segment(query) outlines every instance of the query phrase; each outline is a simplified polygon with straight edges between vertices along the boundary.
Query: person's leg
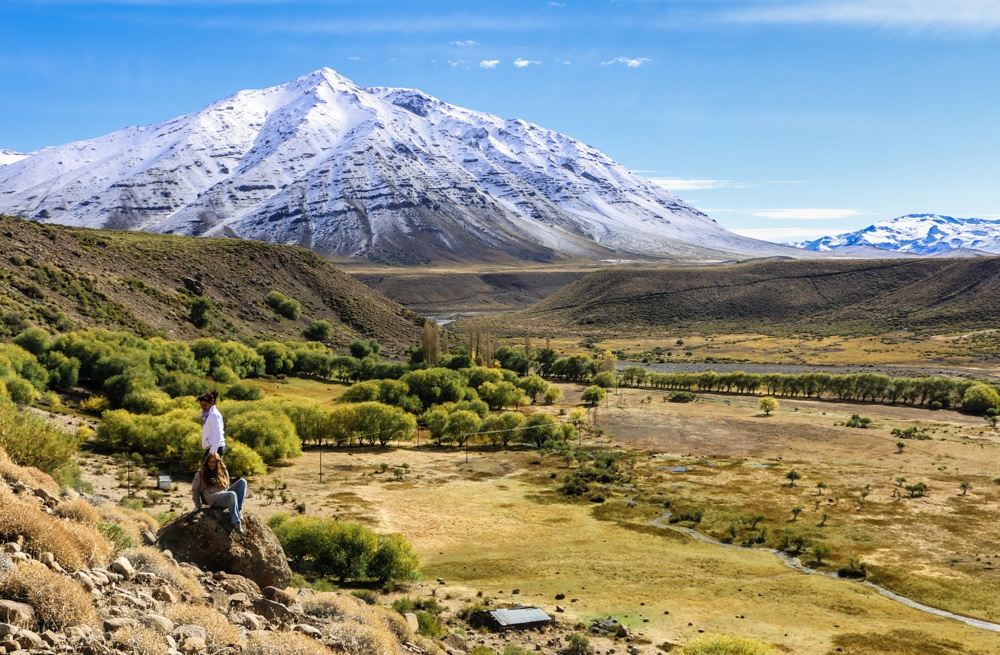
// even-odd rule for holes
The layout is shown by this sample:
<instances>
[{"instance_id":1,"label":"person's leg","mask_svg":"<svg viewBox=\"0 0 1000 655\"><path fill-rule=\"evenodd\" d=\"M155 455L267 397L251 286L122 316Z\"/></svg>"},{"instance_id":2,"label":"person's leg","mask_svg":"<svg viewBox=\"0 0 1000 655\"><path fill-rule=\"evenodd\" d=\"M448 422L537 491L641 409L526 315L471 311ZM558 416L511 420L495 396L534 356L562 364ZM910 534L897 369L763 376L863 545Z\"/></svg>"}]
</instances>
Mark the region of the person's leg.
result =
<instances>
[{"instance_id":1,"label":"person's leg","mask_svg":"<svg viewBox=\"0 0 1000 655\"><path fill-rule=\"evenodd\" d=\"M231 523L236 524L241 522L241 517L238 504L237 493L228 490L221 493L214 503L213 507L225 507L229 510L231 518Z\"/></svg>"},{"instance_id":2,"label":"person's leg","mask_svg":"<svg viewBox=\"0 0 1000 655\"><path fill-rule=\"evenodd\" d=\"M218 451L217 451L220 456L224 457L227 451L227 445L223 445L219 447Z\"/></svg>"},{"instance_id":3,"label":"person's leg","mask_svg":"<svg viewBox=\"0 0 1000 655\"><path fill-rule=\"evenodd\" d=\"M243 506L247 490L247 482L244 478L239 479L228 488L228 491L231 491L235 493L237 497L237 504L241 512Z\"/></svg>"}]
</instances>

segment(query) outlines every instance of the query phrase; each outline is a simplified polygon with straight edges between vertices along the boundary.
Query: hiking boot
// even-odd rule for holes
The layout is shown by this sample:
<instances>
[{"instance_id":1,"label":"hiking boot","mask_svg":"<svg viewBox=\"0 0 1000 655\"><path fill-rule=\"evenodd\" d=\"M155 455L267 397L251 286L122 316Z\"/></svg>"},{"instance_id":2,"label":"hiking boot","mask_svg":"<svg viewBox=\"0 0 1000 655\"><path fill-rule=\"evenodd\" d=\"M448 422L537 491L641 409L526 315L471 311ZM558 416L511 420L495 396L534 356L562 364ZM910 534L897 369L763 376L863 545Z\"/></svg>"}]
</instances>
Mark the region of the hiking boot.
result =
<instances>
[{"instance_id":1,"label":"hiking boot","mask_svg":"<svg viewBox=\"0 0 1000 655\"><path fill-rule=\"evenodd\" d=\"M237 522L234 527L235 531L241 534L245 533L242 522Z\"/></svg>"}]
</instances>

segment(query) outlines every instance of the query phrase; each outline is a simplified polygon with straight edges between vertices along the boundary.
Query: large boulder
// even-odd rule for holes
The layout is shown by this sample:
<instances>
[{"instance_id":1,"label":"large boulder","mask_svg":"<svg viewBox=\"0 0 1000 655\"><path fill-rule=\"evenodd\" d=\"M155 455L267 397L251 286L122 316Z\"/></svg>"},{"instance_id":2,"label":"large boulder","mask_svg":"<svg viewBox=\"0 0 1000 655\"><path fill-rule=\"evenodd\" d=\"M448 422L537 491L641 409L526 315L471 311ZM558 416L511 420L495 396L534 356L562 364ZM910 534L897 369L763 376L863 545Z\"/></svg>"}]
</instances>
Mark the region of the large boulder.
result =
<instances>
[{"instance_id":1,"label":"large boulder","mask_svg":"<svg viewBox=\"0 0 1000 655\"><path fill-rule=\"evenodd\" d=\"M269 586L285 587L292 576L284 551L273 532L264 521L248 513L243 514L244 535L233 530L229 520L229 514L220 509L204 508L178 517L161 527L156 536L161 548L171 550L176 560L193 564L205 570L220 571L243 576L256 582L261 588Z\"/></svg>"}]
</instances>

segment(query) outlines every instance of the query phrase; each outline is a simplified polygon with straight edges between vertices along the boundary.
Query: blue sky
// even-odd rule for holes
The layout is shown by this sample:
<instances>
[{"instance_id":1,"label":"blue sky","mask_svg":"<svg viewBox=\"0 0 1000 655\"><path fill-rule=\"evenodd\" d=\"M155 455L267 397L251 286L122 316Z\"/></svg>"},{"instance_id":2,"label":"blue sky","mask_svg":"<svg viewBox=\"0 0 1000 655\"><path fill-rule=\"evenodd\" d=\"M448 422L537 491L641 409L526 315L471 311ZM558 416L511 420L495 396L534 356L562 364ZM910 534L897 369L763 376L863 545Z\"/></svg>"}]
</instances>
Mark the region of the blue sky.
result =
<instances>
[{"instance_id":1,"label":"blue sky","mask_svg":"<svg viewBox=\"0 0 1000 655\"><path fill-rule=\"evenodd\" d=\"M0 6L0 90L0 146L25 152L189 113L242 88L270 87L327 65L361 85L415 87L453 104L537 123L596 146L627 167L652 177L735 232L780 241L839 233L910 212L1000 218L1000 0L667 0L559 1L219 0L4 0Z\"/></svg>"}]
</instances>

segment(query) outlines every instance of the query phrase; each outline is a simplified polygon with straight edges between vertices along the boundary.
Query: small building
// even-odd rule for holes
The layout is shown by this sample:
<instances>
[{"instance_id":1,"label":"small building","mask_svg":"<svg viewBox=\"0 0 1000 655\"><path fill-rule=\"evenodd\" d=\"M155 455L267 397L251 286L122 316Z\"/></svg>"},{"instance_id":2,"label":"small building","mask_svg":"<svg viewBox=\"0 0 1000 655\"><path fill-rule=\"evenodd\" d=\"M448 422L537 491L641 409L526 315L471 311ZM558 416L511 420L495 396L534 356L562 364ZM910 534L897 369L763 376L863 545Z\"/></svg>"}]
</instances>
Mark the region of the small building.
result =
<instances>
[{"instance_id":1,"label":"small building","mask_svg":"<svg viewBox=\"0 0 1000 655\"><path fill-rule=\"evenodd\" d=\"M157 489L167 491L171 489L172 485L172 480L170 476L158 476Z\"/></svg>"},{"instance_id":2,"label":"small building","mask_svg":"<svg viewBox=\"0 0 1000 655\"><path fill-rule=\"evenodd\" d=\"M520 606L519 607L475 612L470 621L473 627L485 627L492 631L522 630L545 627L553 623L554 619L540 608Z\"/></svg>"}]
</instances>

